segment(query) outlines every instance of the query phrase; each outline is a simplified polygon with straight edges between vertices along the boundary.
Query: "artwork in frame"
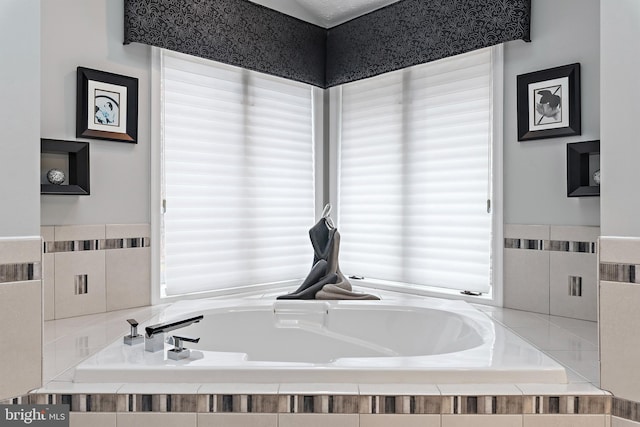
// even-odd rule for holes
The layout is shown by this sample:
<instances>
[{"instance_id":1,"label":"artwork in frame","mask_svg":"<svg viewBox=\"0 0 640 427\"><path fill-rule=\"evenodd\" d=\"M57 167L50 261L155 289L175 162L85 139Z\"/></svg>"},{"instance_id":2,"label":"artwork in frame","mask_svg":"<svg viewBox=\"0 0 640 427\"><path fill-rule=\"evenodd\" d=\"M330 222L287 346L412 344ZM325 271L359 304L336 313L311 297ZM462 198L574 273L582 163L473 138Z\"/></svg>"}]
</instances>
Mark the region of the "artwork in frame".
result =
<instances>
[{"instance_id":1,"label":"artwork in frame","mask_svg":"<svg viewBox=\"0 0 640 427\"><path fill-rule=\"evenodd\" d=\"M77 100L76 123L76 137L81 138L89 138L133 143L137 143L138 111L138 80L137 78L81 67L77 67Z\"/></svg>"},{"instance_id":2,"label":"artwork in frame","mask_svg":"<svg viewBox=\"0 0 640 427\"><path fill-rule=\"evenodd\" d=\"M580 64L576 63L554 68L538 71L517 76L517 101L518 141L522 141L574 135L581 135L580 76Z\"/></svg>"}]
</instances>

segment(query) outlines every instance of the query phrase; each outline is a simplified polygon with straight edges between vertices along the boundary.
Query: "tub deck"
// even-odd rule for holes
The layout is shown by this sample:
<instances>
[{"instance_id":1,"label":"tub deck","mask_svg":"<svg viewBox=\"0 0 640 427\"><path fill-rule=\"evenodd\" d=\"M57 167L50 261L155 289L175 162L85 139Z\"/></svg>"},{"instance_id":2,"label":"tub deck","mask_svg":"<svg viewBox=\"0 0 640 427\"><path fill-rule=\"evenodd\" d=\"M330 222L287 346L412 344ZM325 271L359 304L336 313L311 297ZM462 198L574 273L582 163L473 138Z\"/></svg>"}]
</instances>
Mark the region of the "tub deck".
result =
<instances>
[{"instance_id":1,"label":"tub deck","mask_svg":"<svg viewBox=\"0 0 640 427\"><path fill-rule=\"evenodd\" d=\"M118 340L77 366L73 374L73 383L246 383L342 383L365 384L402 383L409 384L524 383L567 384L567 376L564 367L498 323L465 302L422 297L413 299L370 301L322 301L214 300L181 301L167 308L159 317L160 322L202 314L206 317L202 322L180 330L175 333L201 337L200 344L187 344L193 351L188 359L177 361L167 359L166 352L171 346L166 343L164 352L152 353L144 352L144 345L127 346Z\"/></svg>"}]
</instances>

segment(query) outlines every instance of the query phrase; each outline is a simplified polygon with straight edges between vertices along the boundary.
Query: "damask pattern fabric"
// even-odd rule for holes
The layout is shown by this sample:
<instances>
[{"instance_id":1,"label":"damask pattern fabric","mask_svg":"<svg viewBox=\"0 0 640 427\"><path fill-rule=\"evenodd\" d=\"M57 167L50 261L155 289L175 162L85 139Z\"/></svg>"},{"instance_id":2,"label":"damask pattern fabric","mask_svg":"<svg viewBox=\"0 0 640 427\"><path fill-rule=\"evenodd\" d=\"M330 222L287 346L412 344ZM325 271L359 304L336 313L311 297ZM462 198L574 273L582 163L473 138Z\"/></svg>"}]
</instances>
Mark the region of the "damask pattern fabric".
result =
<instances>
[{"instance_id":1,"label":"damask pattern fabric","mask_svg":"<svg viewBox=\"0 0 640 427\"><path fill-rule=\"evenodd\" d=\"M522 39L529 42L531 0L403 0L328 30L245 0L125 0L125 43L138 42L160 47L326 88L513 40Z\"/></svg>"},{"instance_id":2,"label":"damask pattern fabric","mask_svg":"<svg viewBox=\"0 0 640 427\"><path fill-rule=\"evenodd\" d=\"M529 41L530 29L530 0L403 0L328 30L327 45L327 88L419 64L518 39Z\"/></svg>"},{"instance_id":3,"label":"damask pattern fabric","mask_svg":"<svg viewBox=\"0 0 640 427\"><path fill-rule=\"evenodd\" d=\"M325 63L326 29L305 22L245 0L124 0L124 43L138 42L204 58L322 87L325 81Z\"/></svg>"}]
</instances>

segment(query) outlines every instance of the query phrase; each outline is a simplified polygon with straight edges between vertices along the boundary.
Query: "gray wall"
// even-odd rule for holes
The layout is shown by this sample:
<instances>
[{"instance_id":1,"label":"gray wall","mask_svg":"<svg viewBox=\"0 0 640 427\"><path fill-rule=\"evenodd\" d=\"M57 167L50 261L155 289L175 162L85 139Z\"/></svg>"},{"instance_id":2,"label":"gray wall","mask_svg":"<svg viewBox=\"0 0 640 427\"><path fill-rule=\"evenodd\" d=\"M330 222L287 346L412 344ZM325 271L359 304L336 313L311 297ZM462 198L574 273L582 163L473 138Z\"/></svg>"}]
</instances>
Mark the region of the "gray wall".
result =
<instances>
[{"instance_id":1,"label":"gray wall","mask_svg":"<svg viewBox=\"0 0 640 427\"><path fill-rule=\"evenodd\" d=\"M600 77L599 73L600 17L598 0L532 0L532 43L517 41L505 45L504 130L504 188L505 224L600 225L600 198L566 198L566 143L600 138ZM75 139L75 70L78 65L134 76L140 78L139 144L132 145L114 142L91 140L91 196L42 196L42 225L150 222L150 48L137 44L122 46L122 2L110 0L59 0L42 4L42 136L48 138ZM583 131L581 136L522 142L517 142L516 101L516 75L580 61L582 76L582 115Z\"/></svg>"},{"instance_id":2,"label":"gray wall","mask_svg":"<svg viewBox=\"0 0 640 427\"><path fill-rule=\"evenodd\" d=\"M76 67L81 66L139 78L138 144L90 140L91 196L59 196L50 195L42 197L41 221L42 225L125 223L150 223L150 48L139 44L123 46L123 2L114 0L58 0L42 2L41 44L42 52L42 74L31 81L37 82L41 78L42 89L41 120L41 134L43 138L75 140L76 94Z\"/></svg>"},{"instance_id":3,"label":"gray wall","mask_svg":"<svg viewBox=\"0 0 640 427\"><path fill-rule=\"evenodd\" d=\"M532 0L532 18L531 43L511 42L505 45L504 127L504 222L508 224L600 225L600 198L566 198L566 143L600 139L600 88L600 33L599 0ZM517 141L516 92L516 75L577 62L581 63L582 135L578 136L521 142Z\"/></svg>"},{"instance_id":4,"label":"gray wall","mask_svg":"<svg viewBox=\"0 0 640 427\"><path fill-rule=\"evenodd\" d=\"M40 100L40 0L3 0L0 4L0 38L2 42L0 76L0 159L0 237L31 236L39 235L40 188L39 179L40 147L40 112L39 108Z\"/></svg>"},{"instance_id":5,"label":"gray wall","mask_svg":"<svg viewBox=\"0 0 640 427\"><path fill-rule=\"evenodd\" d=\"M602 132L601 151L603 183L602 188L602 236L625 236L640 237L640 200L638 186L640 182L640 141L638 129L640 118L640 105L638 98L640 91L640 81L637 74L640 69L640 53L637 47L640 36L640 8L637 0L618 0L611 2L603 0L601 6L601 50L601 114Z\"/></svg>"}]
</instances>

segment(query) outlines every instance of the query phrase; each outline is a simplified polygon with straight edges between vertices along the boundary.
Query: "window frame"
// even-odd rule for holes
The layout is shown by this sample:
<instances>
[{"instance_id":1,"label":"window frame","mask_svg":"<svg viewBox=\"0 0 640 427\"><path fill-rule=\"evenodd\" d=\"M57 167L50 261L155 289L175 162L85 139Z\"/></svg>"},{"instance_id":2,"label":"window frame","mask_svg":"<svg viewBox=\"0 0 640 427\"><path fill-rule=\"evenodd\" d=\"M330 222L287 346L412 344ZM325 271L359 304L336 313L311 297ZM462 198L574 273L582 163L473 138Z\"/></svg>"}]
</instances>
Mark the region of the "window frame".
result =
<instances>
[{"instance_id":1,"label":"window frame","mask_svg":"<svg viewBox=\"0 0 640 427\"><path fill-rule=\"evenodd\" d=\"M479 297L461 295L460 293L444 289L393 283L382 283L371 281L359 282L364 286L429 296L456 299L502 307L503 301L503 104L503 45L492 46L493 73L493 141L491 152L493 185L491 201L493 217L492 268L492 288L490 293ZM168 297L161 295L160 270L162 195L162 147L161 48L151 47L151 128L150 169L151 173L150 192L151 238L151 305L175 302L182 299L192 299L217 296L228 296L237 294L241 291L248 293L260 293L273 289L273 285L258 285L245 288L231 288L193 294ZM320 218L325 203L331 203L333 207L333 216L337 218L339 207L337 203L340 128L338 124L340 119L340 86L325 90L313 87L313 120L315 180L316 219Z\"/></svg>"},{"instance_id":2,"label":"window frame","mask_svg":"<svg viewBox=\"0 0 640 427\"><path fill-rule=\"evenodd\" d=\"M151 305L170 303L185 299L193 299L234 295L239 293L248 294L254 293L259 294L274 288L272 284L262 284L225 288L187 294L167 296L162 293L161 260L162 243L163 187L163 154L164 150L162 129L163 113L162 86L162 48L152 47L151 58L151 159L150 201L151 229ZM324 113L324 90L312 86L312 110L313 158L315 173L315 191L314 198L316 219L320 218L324 204L325 151L323 142L325 138ZM280 282L277 287L297 286L299 281Z\"/></svg>"},{"instance_id":3,"label":"window frame","mask_svg":"<svg viewBox=\"0 0 640 427\"><path fill-rule=\"evenodd\" d=\"M371 279L360 280L356 284L377 289L405 292L427 296L442 297L498 306L502 306L503 302L503 159L503 86L504 82L503 73L503 44L490 47L493 74L492 83L492 146L490 147L492 180L491 195L492 228L491 279L491 289L489 293L478 296L472 295L463 295L458 290ZM330 116L329 121L330 146L328 155L329 169L329 199L334 207L334 216L339 219L339 181L341 128L341 105L342 87L338 86L329 89Z\"/></svg>"}]
</instances>

